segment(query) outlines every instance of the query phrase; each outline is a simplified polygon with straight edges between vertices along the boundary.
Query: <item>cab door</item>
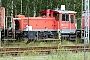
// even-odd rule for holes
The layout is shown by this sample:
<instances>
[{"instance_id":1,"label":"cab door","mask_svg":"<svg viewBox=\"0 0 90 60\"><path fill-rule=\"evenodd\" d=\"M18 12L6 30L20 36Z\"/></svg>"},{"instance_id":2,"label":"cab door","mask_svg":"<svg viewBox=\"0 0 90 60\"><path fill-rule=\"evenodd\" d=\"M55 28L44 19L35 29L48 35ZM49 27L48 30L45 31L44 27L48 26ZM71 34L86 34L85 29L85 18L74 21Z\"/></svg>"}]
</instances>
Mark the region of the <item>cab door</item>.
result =
<instances>
[{"instance_id":1,"label":"cab door","mask_svg":"<svg viewBox=\"0 0 90 60\"><path fill-rule=\"evenodd\" d=\"M66 30L70 28L70 27L69 24L70 26L69 22L70 24L69 19L69 14L62 14L62 18L60 23L61 27L59 28Z\"/></svg>"},{"instance_id":2,"label":"cab door","mask_svg":"<svg viewBox=\"0 0 90 60\"><path fill-rule=\"evenodd\" d=\"M72 29L76 29L76 25L75 27L76 23L75 18L75 14L70 14L70 28Z\"/></svg>"}]
</instances>

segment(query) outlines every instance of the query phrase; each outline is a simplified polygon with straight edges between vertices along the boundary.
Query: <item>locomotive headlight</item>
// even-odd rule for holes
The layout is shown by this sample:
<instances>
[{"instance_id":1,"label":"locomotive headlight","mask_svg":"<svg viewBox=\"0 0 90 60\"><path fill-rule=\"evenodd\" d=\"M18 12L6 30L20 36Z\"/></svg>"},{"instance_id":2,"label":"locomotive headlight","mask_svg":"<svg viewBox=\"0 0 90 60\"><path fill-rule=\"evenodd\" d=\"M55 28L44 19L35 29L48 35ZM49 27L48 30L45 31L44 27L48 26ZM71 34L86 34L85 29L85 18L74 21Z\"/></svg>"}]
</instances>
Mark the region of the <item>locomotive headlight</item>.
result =
<instances>
[{"instance_id":1,"label":"locomotive headlight","mask_svg":"<svg viewBox=\"0 0 90 60\"><path fill-rule=\"evenodd\" d=\"M84 32L85 31L82 31L82 35Z\"/></svg>"},{"instance_id":2,"label":"locomotive headlight","mask_svg":"<svg viewBox=\"0 0 90 60\"><path fill-rule=\"evenodd\" d=\"M82 36L84 36L84 31L82 31Z\"/></svg>"},{"instance_id":3,"label":"locomotive headlight","mask_svg":"<svg viewBox=\"0 0 90 60\"><path fill-rule=\"evenodd\" d=\"M75 26L77 30L77 23L75 23Z\"/></svg>"}]
</instances>

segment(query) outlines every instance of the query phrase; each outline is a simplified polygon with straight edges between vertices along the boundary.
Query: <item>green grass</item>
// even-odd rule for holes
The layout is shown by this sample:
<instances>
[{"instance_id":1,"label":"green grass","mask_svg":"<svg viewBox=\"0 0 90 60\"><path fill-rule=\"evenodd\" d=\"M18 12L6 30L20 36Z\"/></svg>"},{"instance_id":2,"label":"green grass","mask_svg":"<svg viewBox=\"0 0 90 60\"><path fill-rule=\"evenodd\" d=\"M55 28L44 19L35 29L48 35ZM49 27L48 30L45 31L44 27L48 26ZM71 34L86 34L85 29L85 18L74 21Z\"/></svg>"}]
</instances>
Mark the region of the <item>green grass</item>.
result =
<instances>
[{"instance_id":1,"label":"green grass","mask_svg":"<svg viewBox=\"0 0 90 60\"><path fill-rule=\"evenodd\" d=\"M63 40L61 44L62 45L68 45L75 46L75 42L74 42Z\"/></svg>"},{"instance_id":2,"label":"green grass","mask_svg":"<svg viewBox=\"0 0 90 60\"><path fill-rule=\"evenodd\" d=\"M6 42L2 43L2 47L24 47L37 46L58 46L60 43L60 41L49 41L45 42L44 40L44 42L38 41L33 41L27 44L23 41L20 42L16 41L4 41ZM78 38L77 37L77 41L73 41L73 42L66 40L62 40L61 45L69 45L73 46L78 45L83 45L83 43L79 43L83 40L81 40ZM90 45L89 43L88 45ZM79 40L80 40L80 41L79 42Z\"/></svg>"},{"instance_id":3,"label":"green grass","mask_svg":"<svg viewBox=\"0 0 90 60\"><path fill-rule=\"evenodd\" d=\"M58 46L60 43L60 41L54 41L42 42L35 42L33 41L27 44L26 45L23 41L21 42L8 42L10 43L6 42L3 44L2 43L2 47L24 47L37 46ZM61 45L75 45L75 43L70 41L63 40L61 43Z\"/></svg>"},{"instance_id":4,"label":"green grass","mask_svg":"<svg viewBox=\"0 0 90 60\"><path fill-rule=\"evenodd\" d=\"M4 47L24 47L37 46L57 46L59 43L59 41L54 41L42 42L37 42L33 41L27 44L22 41L23 42L6 42L3 44L1 45Z\"/></svg>"},{"instance_id":5,"label":"green grass","mask_svg":"<svg viewBox=\"0 0 90 60\"><path fill-rule=\"evenodd\" d=\"M62 52L58 51L60 52L49 54L51 55L47 55L41 56L42 55L38 56L34 56L30 55L26 56L15 56L17 57L13 56L6 56L0 57L0 60L84 60L84 53L83 52L73 53L69 51L64 51ZM87 52L86 55L86 60L90 60L90 52Z\"/></svg>"},{"instance_id":6,"label":"green grass","mask_svg":"<svg viewBox=\"0 0 90 60\"><path fill-rule=\"evenodd\" d=\"M27 53L23 53L18 56L9 56L5 55L2 57L0 57L0 60L84 60L84 53L82 52L73 53L69 51L61 51L63 52L59 51L57 53L54 51L52 51L50 55L43 54L33 51L33 53L31 53L28 55L25 54ZM56 41L42 42L37 42L33 41L27 44L26 45L23 41L21 42L16 42L18 41L14 42L16 41L11 42L7 41L3 44L1 45L4 47L24 47L37 46L58 46L60 41ZM61 45L76 45L76 41L74 42L63 40L61 43ZM90 52L87 52L86 55L86 60L90 60ZM77 44L78 46L78 43ZM29 53L29 52L28 51L28 53Z\"/></svg>"}]
</instances>

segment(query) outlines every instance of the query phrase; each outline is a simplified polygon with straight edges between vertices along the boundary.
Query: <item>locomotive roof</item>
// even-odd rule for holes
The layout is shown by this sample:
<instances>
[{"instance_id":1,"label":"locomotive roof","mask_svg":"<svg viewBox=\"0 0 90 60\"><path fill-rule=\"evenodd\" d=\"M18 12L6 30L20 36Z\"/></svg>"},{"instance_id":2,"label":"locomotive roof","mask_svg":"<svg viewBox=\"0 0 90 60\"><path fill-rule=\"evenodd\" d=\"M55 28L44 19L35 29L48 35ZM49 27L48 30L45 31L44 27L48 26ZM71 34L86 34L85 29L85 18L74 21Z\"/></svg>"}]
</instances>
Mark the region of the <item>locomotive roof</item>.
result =
<instances>
[{"instance_id":1,"label":"locomotive roof","mask_svg":"<svg viewBox=\"0 0 90 60\"><path fill-rule=\"evenodd\" d=\"M74 11L63 10L54 10L60 13L78 13Z\"/></svg>"},{"instance_id":2,"label":"locomotive roof","mask_svg":"<svg viewBox=\"0 0 90 60\"><path fill-rule=\"evenodd\" d=\"M49 9L39 12L40 13L46 12L48 10L59 13L78 13L74 11L64 10L52 10Z\"/></svg>"}]
</instances>

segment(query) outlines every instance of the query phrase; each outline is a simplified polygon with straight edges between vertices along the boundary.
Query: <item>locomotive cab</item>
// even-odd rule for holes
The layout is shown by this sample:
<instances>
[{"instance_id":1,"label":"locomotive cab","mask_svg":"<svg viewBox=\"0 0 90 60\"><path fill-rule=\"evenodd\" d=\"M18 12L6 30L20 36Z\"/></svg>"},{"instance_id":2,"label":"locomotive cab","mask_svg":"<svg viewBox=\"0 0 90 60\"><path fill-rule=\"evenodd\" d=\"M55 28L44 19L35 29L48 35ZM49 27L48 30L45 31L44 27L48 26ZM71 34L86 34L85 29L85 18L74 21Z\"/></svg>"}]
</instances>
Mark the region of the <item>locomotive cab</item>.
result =
<instances>
[{"instance_id":1,"label":"locomotive cab","mask_svg":"<svg viewBox=\"0 0 90 60\"><path fill-rule=\"evenodd\" d=\"M55 11L59 12L59 16L58 25L58 29L60 30L62 38L63 37L69 37L74 35L77 36L75 35L77 27L76 24L76 12L75 11L61 10L57 10Z\"/></svg>"},{"instance_id":2,"label":"locomotive cab","mask_svg":"<svg viewBox=\"0 0 90 60\"><path fill-rule=\"evenodd\" d=\"M55 10L47 10L40 12L41 16L44 15L47 17L45 18L51 17L49 18L54 18L53 22L54 20L54 27L58 32L58 29L61 33L62 37L70 37L71 41L72 39L71 40L72 36L76 37L76 28L77 30L76 21L76 12L75 11L61 10L57 9ZM74 40L75 40L75 39L74 38Z\"/></svg>"},{"instance_id":3,"label":"locomotive cab","mask_svg":"<svg viewBox=\"0 0 90 60\"><path fill-rule=\"evenodd\" d=\"M62 31L62 33L75 33L76 27L77 29L76 24L76 19L75 15L76 17L76 12L72 11L59 11L60 13L60 18L59 16L60 22L59 20L60 24L60 28Z\"/></svg>"},{"instance_id":4,"label":"locomotive cab","mask_svg":"<svg viewBox=\"0 0 90 60\"><path fill-rule=\"evenodd\" d=\"M39 12L40 14L40 16L36 17L26 17L23 15L18 15L14 18L17 18L14 20L15 24L15 29L18 30L22 31L25 38L27 38L31 40L46 39L51 38L49 39L53 38L51 39L55 38L54 39L59 38L57 37L58 33L56 32L60 31L62 36L67 36L65 35L69 36L68 35L70 36L71 33L75 33L76 29L76 25L75 27L76 21L75 16L76 12L72 11L62 10L52 10L49 9Z\"/></svg>"}]
</instances>

